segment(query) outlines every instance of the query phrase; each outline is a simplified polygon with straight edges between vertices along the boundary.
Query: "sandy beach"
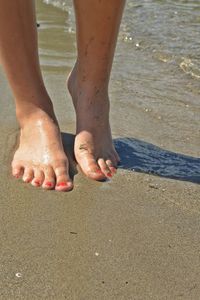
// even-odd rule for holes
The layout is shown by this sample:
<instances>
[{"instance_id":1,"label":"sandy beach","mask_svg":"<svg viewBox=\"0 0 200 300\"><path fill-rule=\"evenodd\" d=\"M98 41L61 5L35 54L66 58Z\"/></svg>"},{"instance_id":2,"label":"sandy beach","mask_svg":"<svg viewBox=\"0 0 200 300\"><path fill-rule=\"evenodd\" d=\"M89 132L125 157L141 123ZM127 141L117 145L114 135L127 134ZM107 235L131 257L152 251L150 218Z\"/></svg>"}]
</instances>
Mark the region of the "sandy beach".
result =
<instances>
[{"instance_id":1,"label":"sandy beach","mask_svg":"<svg viewBox=\"0 0 200 300\"><path fill-rule=\"evenodd\" d=\"M115 60L110 90L111 98L111 122L115 144L121 158L121 165L116 176L109 182L95 182L84 177L77 169L73 156L73 144L75 125L75 117L70 98L66 91L65 82L75 57L75 36L63 29L67 21L67 13L38 1L38 14L41 63L46 84L53 101L63 134L63 140L66 151L70 154L71 172L75 187L70 193L62 193L35 188L11 177L10 165L18 134L18 126L15 118L13 97L1 68L0 71L0 102L1 106L0 117L1 128L0 143L0 183L1 187L0 202L1 217L0 222L0 267L0 299L5 300L29 299L108 300L179 300L199 300L200 288L200 171L199 107L194 100L194 106L186 107L188 95L198 98L195 88L197 82L192 83L191 94L184 92L184 81L190 82L185 74L178 77L178 70L173 71L175 89L182 82L182 102L176 101L172 110L169 104L173 97L167 97L167 91L163 89L163 97L166 108L157 102L156 107L146 93L145 81L143 86L133 78L135 92L133 96L133 85L124 79L119 71L126 66L129 75L128 64L122 58L120 52L123 47L131 47L119 44ZM166 80L172 76L173 65L164 65ZM137 99L137 92L143 95L144 103L140 105ZM141 56L142 52L136 50L139 60L144 61ZM186 116L190 120L186 129ZM136 97L136 103L129 100ZM159 81L162 86L162 73ZM63 55L67 51L67 58ZM56 39L62 42L57 44Z\"/></svg>"}]
</instances>

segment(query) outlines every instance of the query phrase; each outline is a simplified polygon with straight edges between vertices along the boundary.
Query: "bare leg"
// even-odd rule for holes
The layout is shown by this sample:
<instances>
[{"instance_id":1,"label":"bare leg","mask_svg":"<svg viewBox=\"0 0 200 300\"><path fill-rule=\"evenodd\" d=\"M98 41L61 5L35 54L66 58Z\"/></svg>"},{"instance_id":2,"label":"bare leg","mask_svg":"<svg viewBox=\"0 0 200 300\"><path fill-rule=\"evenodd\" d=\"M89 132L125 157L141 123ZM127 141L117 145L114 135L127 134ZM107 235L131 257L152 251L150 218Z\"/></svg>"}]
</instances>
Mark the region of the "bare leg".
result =
<instances>
[{"instance_id":1,"label":"bare leg","mask_svg":"<svg viewBox=\"0 0 200 300\"><path fill-rule=\"evenodd\" d=\"M73 99L77 117L77 133L75 141L75 156L83 172L89 177L97 180L112 176L116 172L116 168L119 158L113 146L109 121L109 106L108 87L113 58L120 24L124 6L126 0L74 0L74 4L77 23L77 38L78 56L76 64L68 80L68 87Z\"/></svg>"},{"instance_id":2,"label":"bare leg","mask_svg":"<svg viewBox=\"0 0 200 300\"><path fill-rule=\"evenodd\" d=\"M5 70L15 98L16 106L16 112L21 130L19 147L14 156L12 164L12 169L13 175L18 178L22 175L24 182L30 182L35 186L42 186L47 189L53 189L65 191L72 189L72 183L68 174L68 162L63 149L59 128L54 113L52 103L44 86L39 65L37 42L37 38L34 2L33 0L20 0L10 1L0 0L0 51L1 61Z\"/></svg>"}]
</instances>

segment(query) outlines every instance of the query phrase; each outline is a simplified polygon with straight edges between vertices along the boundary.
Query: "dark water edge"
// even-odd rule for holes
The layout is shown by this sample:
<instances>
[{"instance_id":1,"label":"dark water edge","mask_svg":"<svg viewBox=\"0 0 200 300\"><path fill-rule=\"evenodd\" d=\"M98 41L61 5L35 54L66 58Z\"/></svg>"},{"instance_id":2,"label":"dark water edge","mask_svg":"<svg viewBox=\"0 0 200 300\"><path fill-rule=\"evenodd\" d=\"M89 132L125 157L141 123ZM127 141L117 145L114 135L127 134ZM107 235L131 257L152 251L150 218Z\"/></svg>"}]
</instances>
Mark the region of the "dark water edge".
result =
<instances>
[{"instance_id":1,"label":"dark water edge","mask_svg":"<svg viewBox=\"0 0 200 300\"><path fill-rule=\"evenodd\" d=\"M153 0L139 1L132 1L128 0L126 4L125 10L120 32L120 40L129 43L138 49L146 50L149 54L153 54L159 60L170 63L175 62L180 68L184 72L195 78L200 79L199 47L200 45L199 35L200 27L200 1L182 1L184 0L174 1L170 0L164 1ZM75 30L74 14L73 12L72 1L66 0L65 1L43 0L47 4L53 5L68 13L68 21L66 25L68 31L74 34Z\"/></svg>"}]
</instances>

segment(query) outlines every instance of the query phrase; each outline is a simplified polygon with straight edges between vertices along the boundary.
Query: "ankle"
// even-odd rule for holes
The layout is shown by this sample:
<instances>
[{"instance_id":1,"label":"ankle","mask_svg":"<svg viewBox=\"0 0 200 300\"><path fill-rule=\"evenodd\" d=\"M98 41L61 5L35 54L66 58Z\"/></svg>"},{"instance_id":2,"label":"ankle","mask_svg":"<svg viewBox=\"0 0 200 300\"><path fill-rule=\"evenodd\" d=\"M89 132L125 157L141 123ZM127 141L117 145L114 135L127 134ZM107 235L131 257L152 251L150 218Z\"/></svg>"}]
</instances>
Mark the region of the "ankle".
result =
<instances>
[{"instance_id":1,"label":"ankle","mask_svg":"<svg viewBox=\"0 0 200 300\"><path fill-rule=\"evenodd\" d=\"M33 120L43 119L47 118L51 118L53 121L57 123L57 121L54 113L53 106L52 102L49 102L47 106L47 103L42 105L38 105L30 103L26 104L28 105L21 106L17 106L16 109L16 116L20 126L22 129L24 126L24 125Z\"/></svg>"},{"instance_id":2,"label":"ankle","mask_svg":"<svg viewBox=\"0 0 200 300\"><path fill-rule=\"evenodd\" d=\"M68 89L72 97L74 104L76 104L79 99L87 99L91 101L100 98L98 99L106 100L107 103L109 98L108 95L108 83L109 83L108 79L98 77L98 78L87 76L84 75L78 68L78 67L77 63L76 63L68 78L67 83Z\"/></svg>"}]
</instances>

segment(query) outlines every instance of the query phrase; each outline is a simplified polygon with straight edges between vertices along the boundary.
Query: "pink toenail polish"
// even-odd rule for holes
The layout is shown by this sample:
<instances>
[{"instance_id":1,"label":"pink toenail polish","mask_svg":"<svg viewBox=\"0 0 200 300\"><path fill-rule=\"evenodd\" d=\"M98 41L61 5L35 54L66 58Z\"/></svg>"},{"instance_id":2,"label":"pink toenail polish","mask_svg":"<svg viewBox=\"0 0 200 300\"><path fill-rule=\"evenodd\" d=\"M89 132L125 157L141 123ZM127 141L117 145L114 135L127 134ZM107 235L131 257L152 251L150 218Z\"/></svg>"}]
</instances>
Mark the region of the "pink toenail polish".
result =
<instances>
[{"instance_id":1,"label":"pink toenail polish","mask_svg":"<svg viewBox=\"0 0 200 300\"><path fill-rule=\"evenodd\" d=\"M112 174L111 173L107 173L108 178L109 177L112 177Z\"/></svg>"},{"instance_id":2,"label":"pink toenail polish","mask_svg":"<svg viewBox=\"0 0 200 300\"><path fill-rule=\"evenodd\" d=\"M66 187L68 184L66 182L62 182L56 185L59 187Z\"/></svg>"},{"instance_id":3,"label":"pink toenail polish","mask_svg":"<svg viewBox=\"0 0 200 300\"><path fill-rule=\"evenodd\" d=\"M52 187L54 185L50 182L47 182L46 181L45 186Z\"/></svg>"},{"instance_id":4,"label":"pink toenail polish","mask_svg":"<svg viewBox=\"0 0 200 300\"><path fill-rule=\"evenodd\" d=\"M35 180L34 182L37 186L41 185L41 182L39 180Z\"/></svg>"},{"instance_id":5,"label":"pink toenail polish","mask_svg":"<svg viewBox=\"0 0 200 300\"><path fill-rule=\"evenodd\" d=\"M100 170L96 170L96 173L101 174L102 174L102 171Z\"/></svg>"}]
</instances>

